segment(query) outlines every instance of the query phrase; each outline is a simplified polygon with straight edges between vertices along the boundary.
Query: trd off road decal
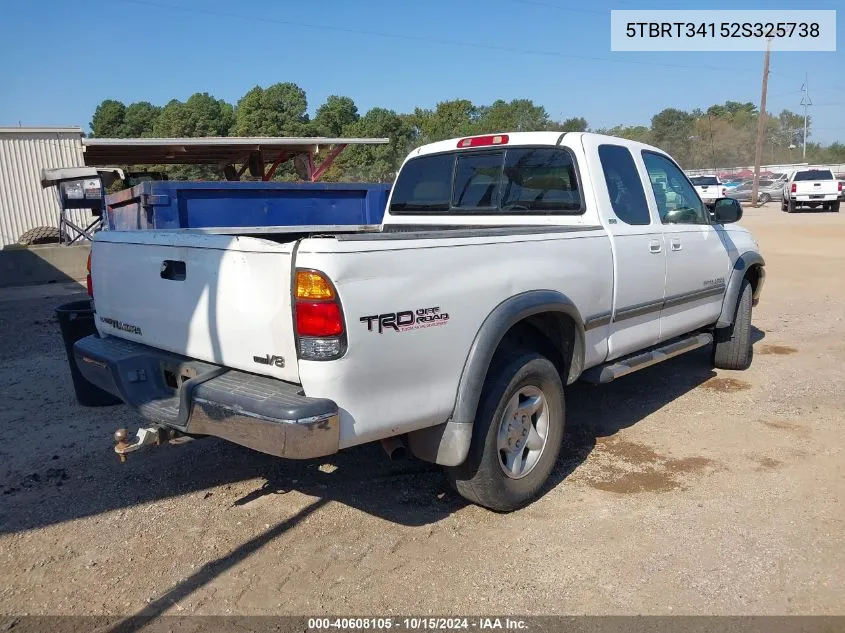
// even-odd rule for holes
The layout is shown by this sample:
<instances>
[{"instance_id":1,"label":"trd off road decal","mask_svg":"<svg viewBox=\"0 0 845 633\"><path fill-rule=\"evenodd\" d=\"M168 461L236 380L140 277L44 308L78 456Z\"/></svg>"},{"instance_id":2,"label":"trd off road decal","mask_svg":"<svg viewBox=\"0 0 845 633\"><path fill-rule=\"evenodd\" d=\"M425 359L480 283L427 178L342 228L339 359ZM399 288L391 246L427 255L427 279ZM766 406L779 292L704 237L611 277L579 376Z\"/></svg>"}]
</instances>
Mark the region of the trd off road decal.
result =
<instances>
[{"instance_id":1,"label":"trd off road decal","mask_svg":"<svg viewBox=\"0 0 845 633\"><path fill-rule=\"evenodd\" d=\"M377 331L380 335L386 330L392 330L398 332L427 328L446 324L449 319L449 314L442 311L440 307L432 307L374 315L361 317L359 322L366 323L368 331Z\"/></svg>"}]
</instances>

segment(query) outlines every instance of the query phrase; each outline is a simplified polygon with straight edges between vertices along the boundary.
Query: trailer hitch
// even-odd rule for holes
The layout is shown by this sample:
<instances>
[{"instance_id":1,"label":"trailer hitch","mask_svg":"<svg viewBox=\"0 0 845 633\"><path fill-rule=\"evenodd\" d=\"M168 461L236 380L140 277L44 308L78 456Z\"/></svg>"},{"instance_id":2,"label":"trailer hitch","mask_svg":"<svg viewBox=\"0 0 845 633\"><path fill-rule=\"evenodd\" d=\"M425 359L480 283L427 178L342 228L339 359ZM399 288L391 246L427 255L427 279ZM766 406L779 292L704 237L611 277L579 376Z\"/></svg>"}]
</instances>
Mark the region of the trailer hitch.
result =
<instances>
[{"instance_id":1,"label":"trailer hitch","mask_svg":"<svg viewBox=\"0 0 845 633\"><path fill-rule=\"evenodd\" d=\"M114 436L115 443L114 450L118 455L123 464L126 460L126 455L148 445L161 445L162 441L162 429L159 427L138 428L135 439L131 442L128 441L128 434L127 429L121 428L115 431Z\"/></svg>"}]
</instances>

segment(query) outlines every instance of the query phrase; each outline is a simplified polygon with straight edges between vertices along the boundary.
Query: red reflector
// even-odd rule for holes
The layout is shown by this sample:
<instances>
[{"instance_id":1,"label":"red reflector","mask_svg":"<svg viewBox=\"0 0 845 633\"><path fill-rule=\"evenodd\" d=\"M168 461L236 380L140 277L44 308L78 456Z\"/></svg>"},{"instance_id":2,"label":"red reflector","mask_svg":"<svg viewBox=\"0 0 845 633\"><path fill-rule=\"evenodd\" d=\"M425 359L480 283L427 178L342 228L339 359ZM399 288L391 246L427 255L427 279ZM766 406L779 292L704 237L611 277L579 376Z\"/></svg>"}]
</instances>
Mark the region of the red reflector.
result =
<instances>
[{"instance_id":1,"label":"red reflector","mask_svg":"<svg viewBox=\"0 0 845 633\"><path fill-rule=\"evenodd\" d=\"M796 193L797 191L797 187L796 183L792 183L791 187L791 191L792 193Z\"/></svg>"},{"instance_id":2,"label":"red reflector","mask_svg":"<svg viewBox=\"0 0 845 633\"><path fill-rule=\"evenodd\" d=\"M86 278L87 292L88 295L93 298L93 287L92 278L90 274L88 274Z\"/></svg>"},{"instance_id":3,"label":"red reflector","mask_svg":"<svg viewBox=\"0 0 845 633\"><path fill-rule=\"evenodd\" d=\"M459 141L457 146L458 148L475 147L496 145L507 144L509 140L509 135L490 135L466 138Z\"/></svg>"},{"instance_id":4,"label":"red reflector","mask_svg":"<svg viewBox=\"0 0 845 633\"><path fill-rule=\"evenodd\" d=\"M335 336L343 333L343 322L339 306L335 303L331 302L312 303L308 302L296 302L296 322L298 334L302 336Z\"/></svg>"}]
</instances>

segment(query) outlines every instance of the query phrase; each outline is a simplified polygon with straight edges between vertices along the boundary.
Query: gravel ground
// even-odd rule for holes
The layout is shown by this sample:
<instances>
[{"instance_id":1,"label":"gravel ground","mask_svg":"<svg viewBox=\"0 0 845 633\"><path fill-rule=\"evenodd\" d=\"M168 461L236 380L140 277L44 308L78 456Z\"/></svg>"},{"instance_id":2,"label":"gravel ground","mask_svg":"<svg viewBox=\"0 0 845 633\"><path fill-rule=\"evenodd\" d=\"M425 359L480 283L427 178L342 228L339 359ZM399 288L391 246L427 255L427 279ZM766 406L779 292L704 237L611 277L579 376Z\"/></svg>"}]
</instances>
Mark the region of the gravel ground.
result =
<instances>
[{"instance_id":1,"label":"gravel ground","mask_svg":"<svg viewBox=\"0 0 845 633\"><path fill-rule=\"evenodd\" d=\"M314 463L284 462L213 439L145 451L121 465L112 451L111 433L120 426L135 428L138 420L121 406L86 410L76 404L52 308L77 289L0 291L0 434L0 614L434 614L479 613L542 614L842 614L845 610L845 464L842 447L845 344L845 214L815 213L788 215L771 206L747 211L743 222L756 233L769 266L762 302L754 311L755 360L748 372L711 371L703 349L599 388L578 384L568 390L568 443L546 495L522 511L503 516L466 504L448 490L438 469L418 461L388 462L379 446L363 446Z\"/></svg>"}]
</instances>

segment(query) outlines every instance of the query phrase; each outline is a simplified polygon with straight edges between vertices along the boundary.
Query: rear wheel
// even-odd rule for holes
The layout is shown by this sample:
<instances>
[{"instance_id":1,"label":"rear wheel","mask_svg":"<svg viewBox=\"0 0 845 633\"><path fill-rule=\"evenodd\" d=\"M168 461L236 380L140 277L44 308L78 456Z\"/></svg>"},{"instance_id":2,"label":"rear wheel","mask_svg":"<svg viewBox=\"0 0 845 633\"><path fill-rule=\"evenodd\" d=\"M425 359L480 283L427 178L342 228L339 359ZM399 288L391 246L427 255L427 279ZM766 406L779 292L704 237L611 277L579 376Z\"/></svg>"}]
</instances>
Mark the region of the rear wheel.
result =
<instances>
[{"instance_id":1,"label":"rear wheel","mask_svg":"<svg viewBox=\"0 0 845 633\"><path fill-rule=\"evenodd\" d=\"M473 436L467 460L459 466L447 469L447 475L457 492L470 501L496 511L512 511L527 504L537 496L550 475L560 452L563 436L565 411L563 385L555 366L545 357L527 350L515 350L493 360L484 384L477 414L473 427Z\"/></svg>"},{"instance_id":2,"label":"rear wheel","mask_svg":"<svg viewBox=\"0 0 845 633\"><path fill-rule=\"evenodd\" d=\"M759 198L759 203L764 204L770 202L771 198L771 196L767 193L762 193Z\"/></svg>"},{"instance_id":3,"label":"rear wheel","mask_svg":"<svg viewBox=\"0 0 845 633\"><path fill-rule=\"evenodd\" d=\"M714 337L712 363L717 369L744 370L751 366L753 355L753 348L751 335L752 294L754 289L746 278L742 283L733 321L730 326L715 330Z\"/></svg>"},{"instance_id":4,"label":"rear wheel","mask_svg":"<svg viewBox=\"0 0 845 633\"><path fill-rule=\"evenodd\" d=\"M795 202L794 200L790 199L788 199L787 204L787 213L791 213L795 212L796 207Z\"/></svg>"},{"instance_id":5,"label":"rear wheel","mask_svg":"<svg viewBox=\"0 0 845 633\"><path fill-rule=\"evenodd\" d=\"M834 212L839 212L840 210L840 201L835 201L837 202L832 203L830 209Z\"/></svg>"}]
</instances>

